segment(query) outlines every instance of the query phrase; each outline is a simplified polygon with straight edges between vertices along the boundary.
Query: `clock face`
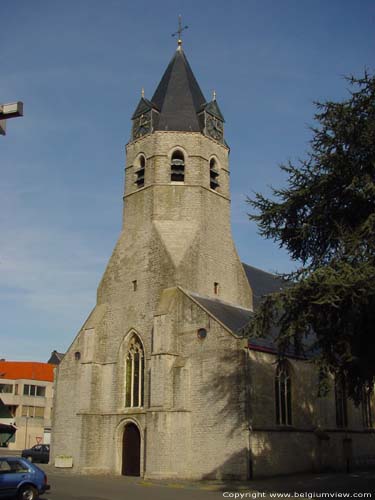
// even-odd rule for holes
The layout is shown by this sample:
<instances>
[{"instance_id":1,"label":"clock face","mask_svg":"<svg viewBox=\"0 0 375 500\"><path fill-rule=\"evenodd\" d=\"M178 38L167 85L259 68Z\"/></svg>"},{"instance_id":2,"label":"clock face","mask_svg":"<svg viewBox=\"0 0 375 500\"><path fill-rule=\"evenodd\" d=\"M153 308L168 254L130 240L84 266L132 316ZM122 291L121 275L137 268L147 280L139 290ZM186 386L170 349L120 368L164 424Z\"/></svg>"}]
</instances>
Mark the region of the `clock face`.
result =
<instances>
[{"instance_id":1,"label":"clock face","mask_svg":"<svg viewBox=\"0 0 375 500\"><path fill-rule=\"evenodd\" d=\"M207 115L206 122L206 126L207 134L214 139L218 141L222 141L223 139L223 125L221 121L213 116Z\"/></svg>"},{"instance_id":2,"label":"clock face","mask_svg":"<svg viewBox=\"0 0 375 500\"><path fill-rule=\"evenodd\" d=\"M142 114L142 115L135 119L133 125L133 139L136 139L151 132L151 118L149 114Z\"/></svg>"}]
</instances>

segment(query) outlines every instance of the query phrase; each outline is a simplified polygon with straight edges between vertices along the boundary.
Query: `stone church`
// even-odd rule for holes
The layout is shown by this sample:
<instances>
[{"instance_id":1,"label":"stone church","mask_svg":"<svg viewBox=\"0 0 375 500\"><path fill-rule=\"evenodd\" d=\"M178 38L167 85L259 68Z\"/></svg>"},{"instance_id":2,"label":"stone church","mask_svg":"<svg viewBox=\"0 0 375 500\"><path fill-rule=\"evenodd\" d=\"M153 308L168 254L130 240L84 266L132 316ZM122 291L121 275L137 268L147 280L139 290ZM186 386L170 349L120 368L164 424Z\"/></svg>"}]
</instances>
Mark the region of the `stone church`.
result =
<instances>
[{"instance_id":1,"label":"stone church","mask_svg":"<svg viewBox=\"0 0 375 500\"><path fill-rule=\"evenodd\" d=\"M74 340L58 368L55 389L51 462L62 456L71 457L74 471L85 473L109 473L141 476L146 478L245 479L267 475L331 468L341 469L374 452L373 408L370 394L357 409L346 399L344 383L332 380L332 391L325 397L317 398L317 374L309 361L292 354L280 364L271 339L246 340L243 331L262 296L280 288L281 284L277 277L241 262L232 239L230 221L229 148L225 141L223 114L215 98L207 102L192 71L179 40L177 49L151 99L141 98L132 117L132 135L126 147L125 187L122 231L98 288L96 305Z\"/></svg>"}]
</instances>

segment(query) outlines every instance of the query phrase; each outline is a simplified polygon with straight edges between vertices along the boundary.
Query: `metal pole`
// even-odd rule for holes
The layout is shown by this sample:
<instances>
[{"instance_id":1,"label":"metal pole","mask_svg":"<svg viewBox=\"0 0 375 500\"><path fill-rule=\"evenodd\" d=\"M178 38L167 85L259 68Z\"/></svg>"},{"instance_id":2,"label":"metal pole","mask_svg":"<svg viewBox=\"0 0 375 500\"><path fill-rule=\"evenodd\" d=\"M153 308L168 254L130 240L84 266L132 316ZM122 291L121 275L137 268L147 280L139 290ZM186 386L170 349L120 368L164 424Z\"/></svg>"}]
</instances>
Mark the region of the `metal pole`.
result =
<instances>
[{"instance_id":1,"label":"metal pole","mask_svg":"<svg viewBox=\"0 0 375 500\"><path fill-rule=\"evenodd\" d=\"M25 450L27 447L27 435L28 425L28 421L29 417L27 416L26 415L26 419L25 434Z\"/></svg>"}]
</instances>

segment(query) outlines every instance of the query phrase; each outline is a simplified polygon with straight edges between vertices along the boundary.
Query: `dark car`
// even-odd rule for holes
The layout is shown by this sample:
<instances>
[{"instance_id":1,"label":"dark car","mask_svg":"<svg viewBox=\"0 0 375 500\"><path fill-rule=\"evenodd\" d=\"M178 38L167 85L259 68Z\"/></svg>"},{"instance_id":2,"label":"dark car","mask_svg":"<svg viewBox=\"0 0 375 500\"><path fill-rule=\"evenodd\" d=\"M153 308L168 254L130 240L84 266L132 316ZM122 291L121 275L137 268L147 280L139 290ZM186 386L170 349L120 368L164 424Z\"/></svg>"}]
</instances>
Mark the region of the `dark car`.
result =
<instances>
[{"instance_id":1,"label":"dark car","mask_svg":"<svg viewBox=\"0 0 375 500\"><path fill-rule=\"evenodd\" d=\"M17 500L35 500L39 498L39 495L50 489L47 480L47 476L40 468L23 458L17 457L0 457L0 498L17 498Z\"/></svg>"},{"instance_id":2,"label":"dark car","mask_svg":"<svg viewBox=\"0 0 375 500\"><path fill-rule=\"evenodd\" d=\"M50 446L45 444L40 444L38 445L34 445L32 448L23 450L21 455L24 459L25 458L31 462L48 463L49 461Z\"/></svg>"}]
</instances>

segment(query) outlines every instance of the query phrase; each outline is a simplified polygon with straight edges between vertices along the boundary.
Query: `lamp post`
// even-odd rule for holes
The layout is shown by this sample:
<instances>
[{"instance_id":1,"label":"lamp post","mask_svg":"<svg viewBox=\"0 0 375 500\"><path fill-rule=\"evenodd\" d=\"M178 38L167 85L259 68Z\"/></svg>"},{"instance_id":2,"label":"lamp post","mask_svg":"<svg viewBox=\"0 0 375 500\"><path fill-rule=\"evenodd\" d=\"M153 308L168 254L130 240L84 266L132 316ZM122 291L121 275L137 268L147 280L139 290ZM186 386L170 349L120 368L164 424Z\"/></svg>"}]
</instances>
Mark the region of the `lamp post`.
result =
<instances>
[{"instance_id":1,"label":"lamp post","mask_svg":"<svg viewBox=\"0 0 375 500\"><path fill-rule=\"evenodd\" d=\"M27 446L27 437L28 425L28 421L29 417L27 415L25 416L26 420L25 433L25 445L24 447L26 450Z\"/></svg>"},{"instance_id":2,"label":"lamp post","mask_svg":"<svg viewBox=\"0 0 375 500\"><path fill-rule=\"evenodd\" d=\"M6 120L11 118L23 116L23 104L20 100L19 102L4 104L0 104L0 135L6 135Z\"/></svg>"}]
</instances>

